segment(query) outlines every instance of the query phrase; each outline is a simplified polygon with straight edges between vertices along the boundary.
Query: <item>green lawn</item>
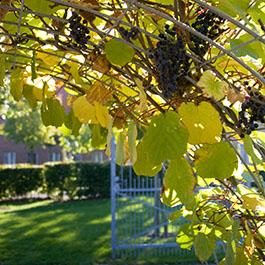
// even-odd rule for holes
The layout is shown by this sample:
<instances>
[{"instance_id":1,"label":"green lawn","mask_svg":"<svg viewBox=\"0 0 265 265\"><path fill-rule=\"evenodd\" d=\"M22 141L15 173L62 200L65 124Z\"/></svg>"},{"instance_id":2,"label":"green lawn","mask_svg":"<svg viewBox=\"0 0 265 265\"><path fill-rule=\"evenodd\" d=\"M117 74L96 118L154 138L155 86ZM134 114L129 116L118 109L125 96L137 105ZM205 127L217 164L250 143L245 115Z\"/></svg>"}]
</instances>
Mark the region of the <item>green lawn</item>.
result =
<instances>
[{"instance_id":1,"label":"green lawn","mask_svg":"<svg viewBox=\"0 0 265 265\"><path fill-rule=\"evenodd\" d=\"M44 201L21 203L0 203L0 265L77 265L100 264L155 264L159 265L166 264L176 264L178 257L155 257L147 258L145 251L138 259L132 258L129 260L112 260L110 246L110 200L93 200L91 201L76 201L61 203L55 203L51 201Z\"/></svg>"},{"instance_id":2,"label":"green lawn","mask_svg":"<svg viewBox=\"0 0 265 265\"><path fill-rule=\"evenodd\" d=\"M43 264L48 265L81 265L105 262L110 259L110 222L111 218L109 213L110 205L109 200L99 200L95 201L81 201L62 203L55 203L48 201L25 203L0 204L0 265L39 265Z\"/></svg>"}]
</instances>

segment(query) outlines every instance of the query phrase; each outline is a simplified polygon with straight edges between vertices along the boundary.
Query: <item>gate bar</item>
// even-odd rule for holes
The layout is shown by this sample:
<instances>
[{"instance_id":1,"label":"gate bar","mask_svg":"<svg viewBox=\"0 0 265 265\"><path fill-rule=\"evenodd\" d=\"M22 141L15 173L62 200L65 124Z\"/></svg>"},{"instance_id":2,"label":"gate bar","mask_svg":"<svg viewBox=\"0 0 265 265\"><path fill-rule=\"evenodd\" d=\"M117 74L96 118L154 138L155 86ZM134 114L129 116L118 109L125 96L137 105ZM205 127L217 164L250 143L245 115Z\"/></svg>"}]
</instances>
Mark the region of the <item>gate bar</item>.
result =
<instances>
[{"instance_id":1,"label":"gate bar","mask_svg":"<svg viewBox=\"0 0 265 265\"><path fill-rule=\"evenodd\" d=\"M111 214L112 218L111 223L111 240L112 254L112 258L115 258L116 240L116 197L115 199L116 193L116 150L115 139L116 138L112 137L111 144L111 169L110 167L111 173L110 171L111 179Z\"/></svg>"}]
</instances>

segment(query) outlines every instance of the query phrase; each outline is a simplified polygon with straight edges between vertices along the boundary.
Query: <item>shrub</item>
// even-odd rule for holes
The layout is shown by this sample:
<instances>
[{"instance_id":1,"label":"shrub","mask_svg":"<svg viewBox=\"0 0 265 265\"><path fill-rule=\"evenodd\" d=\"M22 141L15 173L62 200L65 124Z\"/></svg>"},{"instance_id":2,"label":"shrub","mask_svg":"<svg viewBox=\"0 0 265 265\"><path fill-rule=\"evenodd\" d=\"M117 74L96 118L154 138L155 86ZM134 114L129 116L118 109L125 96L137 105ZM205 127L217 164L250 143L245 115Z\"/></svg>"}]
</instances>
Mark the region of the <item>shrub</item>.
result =
<instances>
[{"instance_id":1,"label":"shrub","mask_svg":"<svg viewBox=\"0 0 265 265\"><path fill-rule=\"evenodd\" d=\"M21 165L17 165L16 167L4 166L0 166L0 198L7 197L23 196L32 191L36 191L40 190L43 186L44 181L43 170L43 166Z\"/></svg>"}]
</instances>

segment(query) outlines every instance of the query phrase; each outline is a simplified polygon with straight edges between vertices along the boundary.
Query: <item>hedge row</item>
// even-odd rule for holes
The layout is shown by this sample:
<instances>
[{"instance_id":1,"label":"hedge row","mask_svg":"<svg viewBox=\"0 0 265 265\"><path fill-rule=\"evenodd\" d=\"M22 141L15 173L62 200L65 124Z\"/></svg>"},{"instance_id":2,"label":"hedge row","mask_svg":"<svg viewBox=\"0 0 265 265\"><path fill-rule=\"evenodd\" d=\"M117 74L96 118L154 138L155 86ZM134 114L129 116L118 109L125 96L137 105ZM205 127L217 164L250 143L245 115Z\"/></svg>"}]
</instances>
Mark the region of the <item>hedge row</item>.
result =
<instances>
[{"instance_id":1,"label":"hedge row","mask_svg":"<svg viewBox=\"0 0 265 265\"><path fill-rule=\"evenodd\" d=\"M82 163L57 163L55 164L47 164L42 166L20 165L13 167L0 167L0 198L8 198L20 196L24 196L34 191L41 193L47 194L51 197L61 199L65 195L71 198L98 198L96 197L105 198L110 196L110 167L109 163L104 164Z\"/></svg>"}]
</instances>

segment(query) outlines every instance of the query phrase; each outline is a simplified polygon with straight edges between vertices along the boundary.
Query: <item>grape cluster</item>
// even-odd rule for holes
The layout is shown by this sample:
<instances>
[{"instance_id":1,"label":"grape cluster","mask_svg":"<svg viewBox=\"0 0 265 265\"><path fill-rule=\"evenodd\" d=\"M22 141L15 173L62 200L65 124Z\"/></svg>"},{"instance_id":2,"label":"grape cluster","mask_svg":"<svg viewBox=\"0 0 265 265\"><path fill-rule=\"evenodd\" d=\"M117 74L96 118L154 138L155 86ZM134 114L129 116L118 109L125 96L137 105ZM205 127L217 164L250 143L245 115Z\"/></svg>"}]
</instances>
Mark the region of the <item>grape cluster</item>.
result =
<instances>
[{"instance_id":1,"label":"grape cluster","mask_svg":"<svg viewBox=\"0 0 265 265\"><path fill-rule=\"evenodd\" d=\"M139 33L139 32L138 28L134 27L133 27L129 30L128 30L123 27L119 27L118 30L123 38L127 40L132 40L130 39L134 40L136 39Z\"/></svg>"},{"instance_id":2,"label":"grape cluster","mask_svg":"<svg viewBox=\"0 0 265 265\"><path fill-rule=\"evenodd\" d=\"M158 74L158 83L164 97L169 98L174 94L181 96L183 94L183 90L181 85L185 79L184 78L188 71L190 66L188 58L186 52L185 45L181 36L177 36L175 29L170 29L169 25L165 25L165 33L158 34L160 39L157 44L155 49L151 52L149 56L153 61Z\"/></svg>"},{"instance_id":3,"label":"grape cluster","mask_svg":"<svg viewBox=\"0 0 265 265\"><path fill-rule=\"evenodd\" d=\"M222 27L222 26L225 21L226 20L216 15L210 11L208 10L200 10L200 14L197 17L195 21L191 26L196 30L202 34L213 40L215 39L225 31ZM204 56L207 51L209 47L209 44L205 41L198 37L194 35L191 35L191 42L192 44L190 48L193 52L199 56Z\"/></svg>"},{"instance_id":4,"label":"grape cluster","mask_svg":"<svg viewBox=\"0 0 265 265\"><path fill-rule=\"evenodd\" d=\"M239 112L239 116L238 127L242 128L245 133L248 134L255 130L259 127L259 123L265 123L265 97L258 91L253 91L251 87L249 85L247 88L249 92L249 96L247 96L245 100L242 104L241 107L241 111Z\"/></svg>"},{"instance_id":5,"label":"grape cluster","mask_svg":"<svg viewBox=\"0 0 265 265\"><path fill-rule=\"evenodd\" d=\"M85 47L88 42L88 41L90 38L89 34L90 32L89 30L84 24L86 24L86 21L83 21L84 25L81 22L82 18L75 12L73 12L71 17L69 18L70 30L70 35L76 43L82 47Z\"/></svg>"}]
</instances>

